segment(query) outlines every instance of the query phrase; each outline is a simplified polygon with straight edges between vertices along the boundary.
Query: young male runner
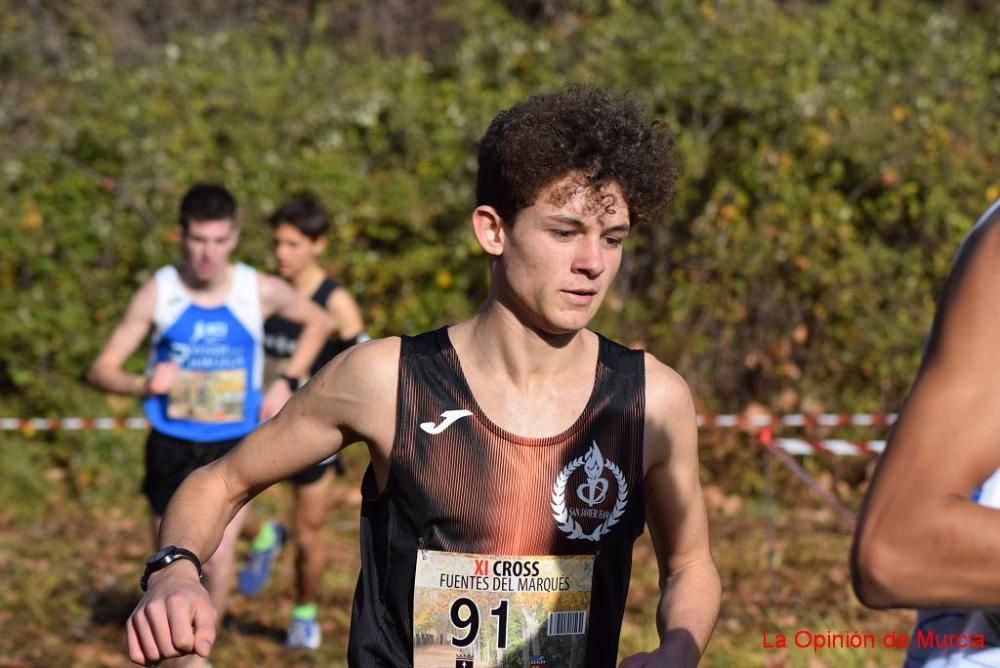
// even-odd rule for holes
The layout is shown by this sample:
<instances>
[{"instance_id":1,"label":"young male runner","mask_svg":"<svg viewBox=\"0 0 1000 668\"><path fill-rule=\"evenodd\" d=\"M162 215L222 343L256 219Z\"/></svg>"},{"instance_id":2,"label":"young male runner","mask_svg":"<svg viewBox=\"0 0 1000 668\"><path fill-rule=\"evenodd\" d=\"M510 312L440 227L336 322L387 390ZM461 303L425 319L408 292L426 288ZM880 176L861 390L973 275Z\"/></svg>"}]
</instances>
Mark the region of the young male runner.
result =
<instances>
[{"instance_id":1,"label":"young male runner","mask_svg":"<svg viewBox=\"0 0 1000 668\"><path fill-rule=\"evenodd\" d=\"M274 313L303 325L299 347L285 369L289 379L304 375L332 329L324 312L282 280L228 260L239 238L235 198L222 186L198 183L185 194L179 207L183 256L180 265L163 267L135 293L124 315L89 371L89 381L105 391L143 396L145 413L153 428L147 438L143 490L152 507L154 537L170 497L192 470L223 455L263 420L273 416L293 393L288 378L279 378L263 393L262 376L263 321ZM227 530L219 548L205 565L206 583L221 620L233 574L233 545L239 530L239 518ZM148 371L143 376L125 372L123 365L153 329Z\"/></svg>"},{"instance_id":2,"label":"young male runner","mask_svg":"<svg viewBox=\"0 0 1000 668\"><path fill-rule=\"evenodd\" d=\"M862 602L871 607L921 607L905 666L910 667L956 668L1000 665L1000 500L1000 349L996 341L1000 326L1000 200L984 214L959 249L938 308L918 376L896 423L865 500L852 552L855 591Z\"/></svg>"},{"instance_id":3,"label":"young male runner","mask_svg":"<svg viewBox=\"0 0 1000 668\"><path fill-rule=\"evenodd\" d=\"M695 412L685 381L651 355L622 347L587 329L618 269L630 226L654 219L669 197L673 182L670 136L662 125L647 122L636 105L584 87L528 99L494 118L481 143L473 231L489 262L492 289L483 307L472 319L418 336L384 339L355 346L329 364L275 417L224 458L190 475L167 511L160 541L174 554L181 547L203 557L212 554L229 519L258 491L355 441L366 441L373 461L363 480L362 567L353 607L349 659L354 666L519 665L614 666L630 574L633 542L648 522L660 565L662 598L655 614L662 644L625 660L624 666L695 666L711 634L720 603L720 582L709 548L706 514L698 477ZM156 561L149 567L151 587L126 624L130 658L141 663L192 651L207 656L214 639L214 612L198 580L195 559L181 559L168 566Z\"/></svg>"},{"instance_id":4,"label":"young male runner","mask_svg":"<svg viewBox=\"0 0 1000 668\"><path fill-rule=\"evenodd\" d=\"M319 261L325 249L330 224L328 215L318 200L308 194L290 198L269 219L273 234L278 273L293 285L298 292L327 310L336 328L336 335L328 340L312 366L310 376L345 349L368 338L365 334L360 309L350 293L320 266ZM322 641L316 603L326 559L322 530L333 488L333 470L343 474L343 465L335 456L293 476L293 510L292 533L296 549L295 572L295 603L286 642L290 648L317 649ZM276 523L269 522L256 527L252 549L239 575L239 589L244 594L255 595L266 585L274 559L285 541L285 529ZM302 326L274 314L264 322L265 377L273 377L285 371L285 365L296 349Z\"/></svg>"}]
</instances>

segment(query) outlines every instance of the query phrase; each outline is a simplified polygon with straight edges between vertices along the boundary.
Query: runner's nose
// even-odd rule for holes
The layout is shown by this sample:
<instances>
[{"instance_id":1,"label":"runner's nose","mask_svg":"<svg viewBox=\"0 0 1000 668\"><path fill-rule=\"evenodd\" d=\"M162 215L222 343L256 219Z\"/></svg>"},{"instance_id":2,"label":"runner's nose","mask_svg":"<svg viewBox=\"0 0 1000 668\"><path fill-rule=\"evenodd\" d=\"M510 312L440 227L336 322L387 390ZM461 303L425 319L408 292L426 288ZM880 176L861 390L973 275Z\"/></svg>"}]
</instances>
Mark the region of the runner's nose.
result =
<instances>
[{"instance_id":1,"label":"runner's nose","mask_svg":"<svg viewBox=\"0 0 1000 668\"><path fill-rule=\"evenodd\" d=\"M578 243L573 263L573 270L586 276L591 279L596 278L604 272L605 268L604 258L600 244L600 238L583 235Z\"/></svg>"}]
</instances>

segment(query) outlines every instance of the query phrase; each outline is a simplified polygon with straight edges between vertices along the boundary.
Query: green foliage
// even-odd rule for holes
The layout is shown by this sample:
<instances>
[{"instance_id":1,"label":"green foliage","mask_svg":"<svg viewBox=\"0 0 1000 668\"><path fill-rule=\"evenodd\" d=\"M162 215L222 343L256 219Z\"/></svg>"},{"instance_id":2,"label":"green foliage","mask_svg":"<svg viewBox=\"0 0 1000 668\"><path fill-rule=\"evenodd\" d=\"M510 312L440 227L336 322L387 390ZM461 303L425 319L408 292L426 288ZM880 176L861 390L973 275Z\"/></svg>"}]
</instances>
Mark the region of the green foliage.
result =
<instances>
[{"instance_id":1,"label":"green foliage","mask_svg":"<svg viewBox=\"0 0 1000 668\"><path fill-rule=\"evenodd\" d=\"M312 189L336 211L330 264L358 296L374 334L410 333L468 316L487 293L485 263L469 232L477 141L493 114L528 94L583 80L632 91L675 129L682 174L677 199L666 219L635 234L617 288L597 323L604 332L650 348L686 376L706 408L736 411L752 400L776 409L895 409L911 380L939 287L959 240L1000 188L997 176L1000 59L990 39L1000 32L996 13L973 15L935 4L894 0L871 4L836 0L818 5L735 0L574 3L557 20L528 25L491 0L445 3L440 16L461 28L462 37L445 51L405 56L378 54L364 38L325 42L321 15L307 28L313 40L276 18L205 34L179 34L125 65L96 25L82 26L66 43L67 55L54 65L40 57L16 58L34 29L13 12L0 19L0 64L7 101L1 104L0 225L0 413L103 413L96 393L82 387L82 375L137 286L176 254L176 202L191 181L222 180L239 195L245 225L240 258L268 267L266 216L291 190Z\"/></svg>"}]
</instances>

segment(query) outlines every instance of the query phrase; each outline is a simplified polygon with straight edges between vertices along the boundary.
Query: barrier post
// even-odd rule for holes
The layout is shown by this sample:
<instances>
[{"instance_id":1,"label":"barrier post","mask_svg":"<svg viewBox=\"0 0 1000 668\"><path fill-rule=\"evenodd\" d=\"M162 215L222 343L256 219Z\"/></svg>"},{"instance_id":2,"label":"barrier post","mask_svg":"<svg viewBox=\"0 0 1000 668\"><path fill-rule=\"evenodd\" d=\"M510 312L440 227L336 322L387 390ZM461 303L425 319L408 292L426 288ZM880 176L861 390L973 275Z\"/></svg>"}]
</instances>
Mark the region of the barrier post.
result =
<instances>
[{"instance_id":1,"label":"barrier post","mask_svg":"<svg viewBox=\"0 0 1000 668\"><path fill-rule=\"evenodd\" d=\"M768 603L772 604L777 598L778 581L776 568L777 564L777 533L775 511L774 484L772 469L770 447L761 447L761 458L763 470L765 498L765 510L766 524L765 537L767 549L766 555L768 576ZM762 444L766 441L770 442L773 437L770 427L765 427L751 436L754 440Z\"/></svg>"},{"instance_id":2,"label":"barrier post","mask_svg":"<svg viewBox=\"0 0 1000 668\"><path fill-rule=\"evenodd\" d=\"M773 429L769 427L765 427L757 432L757 441L760 446L765 449L784 466L809 489L815 493L825 504L833 510L849 525L853 528L856 522L855 514L844 506L831 492L827 490L812 476L806 471L786 452L780 447L776 447Z\"/></svg>"}]
</instances>

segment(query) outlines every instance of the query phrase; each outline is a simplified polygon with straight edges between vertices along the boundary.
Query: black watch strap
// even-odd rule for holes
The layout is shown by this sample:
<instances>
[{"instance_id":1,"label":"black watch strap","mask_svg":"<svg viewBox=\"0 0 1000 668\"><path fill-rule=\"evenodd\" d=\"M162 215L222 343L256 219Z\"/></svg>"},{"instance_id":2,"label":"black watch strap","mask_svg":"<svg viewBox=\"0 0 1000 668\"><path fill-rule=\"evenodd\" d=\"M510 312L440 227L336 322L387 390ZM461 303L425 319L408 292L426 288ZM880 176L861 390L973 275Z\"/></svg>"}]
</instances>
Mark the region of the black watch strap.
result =
<instances>
[{"instance_id":1,"label":"black watch strap","mask_svg":"<svg viewBox=\"0 0 1000 668\"><path fill-rule=\"evenodd\" d=\"M282 373L279 377L287 382L292 392L296 392L300 387L301 384L299 379Z\"/></svg>"},{"instance_id":2,"label":"black watch strap","mask_svg":"<svg viewBox=\"0 0 1000 668\"><path fill-rule=\"evenodd\" d=\"M171 545L160 549L149 558L146 563L145 570L140 580L140 587L143 592L147 591L148 581L151 575L156 572L179 560L187 560L195 564L198 574L200 580L203 576L203 571L201 562L197 555L191 551L186 549Z\"/></svg>"}]
</instances>

